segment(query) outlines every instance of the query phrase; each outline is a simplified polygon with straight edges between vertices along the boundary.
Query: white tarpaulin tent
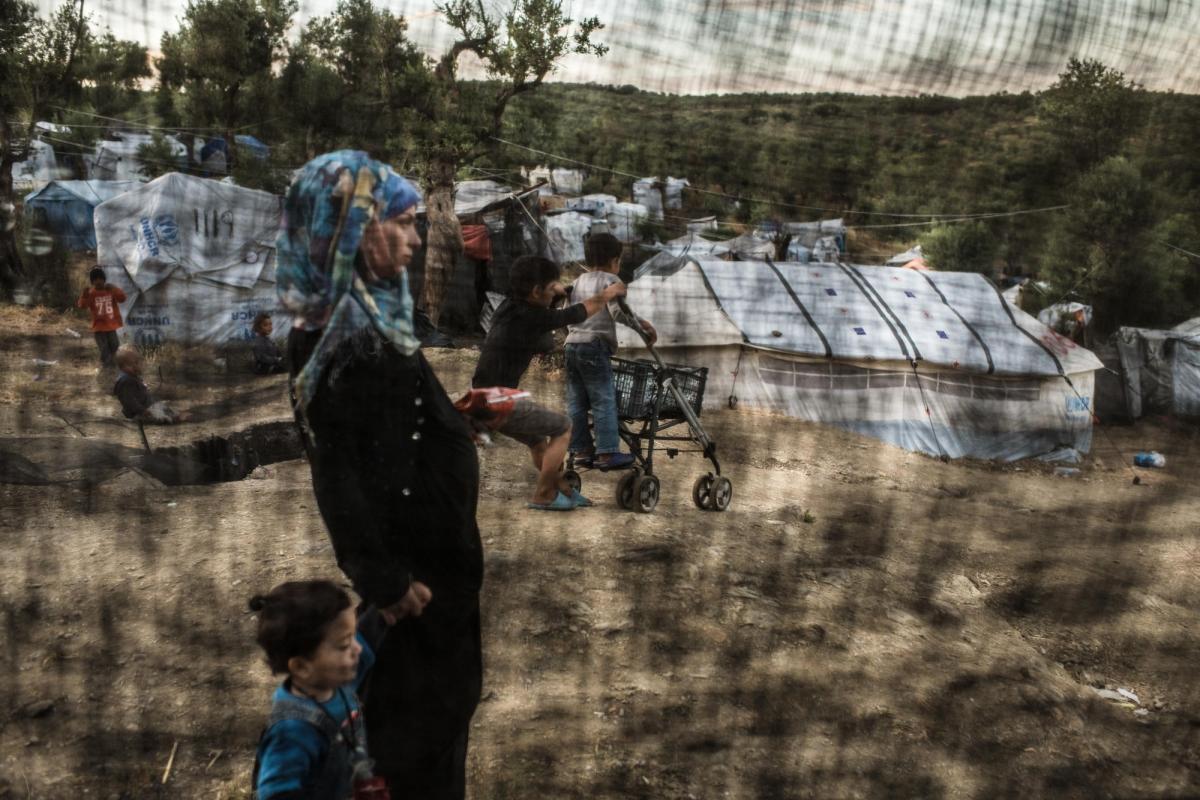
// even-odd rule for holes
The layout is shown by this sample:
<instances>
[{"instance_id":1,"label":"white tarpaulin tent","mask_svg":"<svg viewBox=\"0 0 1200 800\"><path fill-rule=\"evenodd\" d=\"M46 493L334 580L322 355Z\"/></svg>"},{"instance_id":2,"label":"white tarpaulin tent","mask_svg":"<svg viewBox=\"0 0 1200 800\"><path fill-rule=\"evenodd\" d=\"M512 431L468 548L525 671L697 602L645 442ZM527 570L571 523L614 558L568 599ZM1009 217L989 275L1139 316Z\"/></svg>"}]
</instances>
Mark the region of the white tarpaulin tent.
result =
<instances>
[{"instance_id":1,"label":"white tarpaulin tent","mask_svg":"<svg viewBox=\"0 0 1200 800\"><path fill-rule=\"evenodd\" d=\"M594 219L591 215L573 211L548 215L543 218L543 225L546 235L546 243L543 255L558 264L574 261L579 262L585 261L584 241L592 228Z\"/></svg>"},{"instance_id":2,"label":"white tarpaulin tent","mask_svg":"<svg viewBox=\"0 0 1200 800\"><path fill-rule=\"evenodd\" d=\"M288 319L279 308L274 285L275 245L283 199L268 193L172 172L100 205L94 210L99 263L109 268L110 280L124 289L128 297L121 309L128 335L139 345L154 345L166 342L222 344L250 340L250 322L260 310L275 314L275 333L282 338L289 328Z\"/></svg>"},{"instance_id":3,"label":"white tarpaulin tent","mask_svg":"<svg viewBox=\"0 0 1200 800\"><path fill-rule=\"evenodd\" d=\"M30 148L26 160L14 163L12 167L12 178L14 190L23 191L30 191L38 189L59 177L56 155L51 144L33 138L30 142Z\"/></svg>"},{"instance_id":4,"label":"white tarpaulin tent","mask_svg":"<svg viewBox=\"0 0 1200 800\"><path fill-rule=\"evenodd\" d=\"M716 241L707 239L696 232L690 232L682 236L668 241L660 246L661 250L676 256L689 255L695 257L720 257L730 252L729 241ZM639 278L646 265L642 266L634 276Z\"/></svg>"},{"instance_id":5,"label":"white tarpaulin tent","mask_svg":"<svg viewBox=\"0 0 1200 800\"><path fill-rule=\"evenodd\" d=\"M527 172L527 180L531 183L546 182L550 188L550 193L571 196L581 195L584 178L584 171L564 168L551 168L544 166L539 166Z\"/></svg>"},{"instance_id":6,"label":"white tarpaulin tent","mask_svg":"<svg viewBox=\"0 0 1200 800\"><path fill-rule=\"evenodd\" d=\"M608 215L616 206L618 202L618 198L612 195L602 194L591 194L576 198L571 198L566 201L566 207L584 213L592 213L597 219L606 219Z\"/></svg>"},{"instance_id":7,"label":"white tarpaulin tent","mask_svg":"<svg viewBox=\"0 0 1200 800\"><path fill-rule=\"evenodd\" d=\"M1156 330L1126 327L1120 328L1116 336L1128 416L1135 419L1147 413L1168 413L1192 417L1200 416L1200 318L1195 318L1168 330Z\"/></svg>"},{"instance_id":8,"label":"white tarpaulin tent","mask_svg":"<svg viewBox=\"0 0 1200 800\"><path fill-rule=\"evenodd\" d=\"M662 195L657 177L637 179L632 186L632 194L633 202L644 207L652 219L662 220L664 215L664 208Z\"/></svg>"},{"instance_id":9,"label":"white tarpaulin tent","mask_svg":"<svg viewBox=\"0 0 1200 800\"><path fill-rule=\"evenodd\" d=\"M96 142L93 154L88 157L88 175L89 179L118 181L135 180L145 180L146 176L143 172L143 166L138 156L140 147L154 143L151 134L121 132L114 135L114 139L102 139ZM156 172L168 167L184 168L188 162L188 154L186 146L174 137L165 135L164 140L171 148L173 163L169 165L155 164Z\"/></svg>"},{"instance_id":10,"label":"white tarpaulin tent","mask_svg":"<svg viewBox=\"0 0 1200 800\"><path fill-rule=\"evenodd\" d=\"M608 215L608 223L611 233L621 241L627 243L635 241L641 238L638 228L641 222L649 217L649 212L646 207L637 203L626 203L622 202L614 205Z\"/></svg>"},{"instance_id":11,"label":"white tarpaulin tent","mask_svg":"<svg viewBox=\"0 0 1200 800\"><path fill-rule=\"evenodd\" d=\"M666 253L656 256L643 276L630 284L628 302L635 312L655 323L659 349L666 362L709 367L705 404L720 406L736 396L738 402L871 435L906 448L937 455L1012 460L1069 448L1085 453L1090 447L1092 428L1091 405L1095 370L1103 366L1096 357L1003 301L996 289L980 275L968 273L923 273L905 269L822 263L799 264L672 257ZM619 343L637 358L641 340L619 327Z\"/></svg>"}]
</instances>

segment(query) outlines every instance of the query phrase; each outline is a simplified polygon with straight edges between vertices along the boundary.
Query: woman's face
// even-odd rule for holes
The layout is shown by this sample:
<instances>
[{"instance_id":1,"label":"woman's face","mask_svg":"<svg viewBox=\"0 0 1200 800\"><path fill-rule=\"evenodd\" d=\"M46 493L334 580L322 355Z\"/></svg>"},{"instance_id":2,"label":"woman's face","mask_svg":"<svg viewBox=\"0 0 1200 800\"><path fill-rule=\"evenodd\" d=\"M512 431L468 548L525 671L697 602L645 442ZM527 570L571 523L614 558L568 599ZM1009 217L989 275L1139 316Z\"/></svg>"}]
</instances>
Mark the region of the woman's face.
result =
<instances>
[{"instance_id":1,"label":"woman's face","mask_svg":"<svg viewBox=\"0 0 1200 800\"><path fill-rule=\"evenodd\" d=\"M408 266L416 249L421 246L421 241L416 229L415 206L398 215L381 222L373 219L364 230L360 248L367 266L376 277L383 279L392 277Z\"/></svg>"}]
</instances>

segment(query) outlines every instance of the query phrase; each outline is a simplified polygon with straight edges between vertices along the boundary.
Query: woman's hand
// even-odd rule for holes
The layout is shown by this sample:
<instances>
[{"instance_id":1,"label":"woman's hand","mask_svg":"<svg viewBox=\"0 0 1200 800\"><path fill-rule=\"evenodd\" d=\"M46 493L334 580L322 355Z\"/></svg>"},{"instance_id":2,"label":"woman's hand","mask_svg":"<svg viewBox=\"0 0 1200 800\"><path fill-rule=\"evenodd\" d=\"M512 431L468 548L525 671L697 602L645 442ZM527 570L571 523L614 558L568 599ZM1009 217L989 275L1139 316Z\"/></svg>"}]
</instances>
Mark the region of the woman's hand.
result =
<instances>
[{"instance_id":1,"label":"woman's hand","mask_svg":"<svg viewBox=\"0 0 1200 800\"><path fill-rule=\"evenodd\" d=\"M394 625L400 620L410 616L417 617L421 616L425 606L432 600L432 592L426 585L418 581L412 581L409 590L401 600L389 607L380 609L380 615L389 626Z\"/></svg>"}]
</instances>

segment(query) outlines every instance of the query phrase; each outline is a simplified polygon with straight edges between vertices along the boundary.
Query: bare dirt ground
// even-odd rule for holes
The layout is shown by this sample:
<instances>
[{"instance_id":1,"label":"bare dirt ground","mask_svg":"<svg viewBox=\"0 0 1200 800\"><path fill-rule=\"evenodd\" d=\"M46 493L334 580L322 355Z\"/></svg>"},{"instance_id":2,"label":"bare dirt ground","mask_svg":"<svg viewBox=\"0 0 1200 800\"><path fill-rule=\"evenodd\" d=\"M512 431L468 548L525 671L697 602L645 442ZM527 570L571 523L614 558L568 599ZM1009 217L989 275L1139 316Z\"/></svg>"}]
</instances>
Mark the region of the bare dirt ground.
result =
<instances>
[{"instance_id":1,"label":"bare dirt ground","mask_svg":"<svg viewBox=\"0 0 1200 800\"><path fill-rule=\"evenodd\" d=\"M689 488L705 465L689 454L660 464L664 498L652 516L621 511L611 498L616 476L583 476L598 507L556 516L523 508L533 474L523 449L506 441L484 451L480 520L487 560L484 596L485 696L474 721L469 769L474 798L1200 797L1200 694L1197 683L1200 560L1197 429L1160 421L1107 429L1077 478L1060 478L1045 464L945 463L842 432L769 415L720 410L703 417L736 487L732 508L722 515L694 509ZM0 692L0 798L243 798L272 682L254 647L246 597L291 577L338 576L301 460L274 464L264 478L204 486L167 487L136 471L87 463L88 448L109 442L136 449L141 441L95 378L94 345L75 315L0 306L0 447L30 437L62 466L51 485L0 485ZM151 360L151 377L184 408L230 400L214 421L149 431L156 447L290 417L282 379L221 372L206 352L168 351ZM451 393L468 383L474 351L430 351L429 356ZM1122 460L1141 448L1165 453L1167 469L1143 472L1140 486ZM561 406L558 376L535 369L529 388ZM37 381L33 358L59 361ZM1099 689L1126 689L1137 698L1104 699Z\"/></svg>"}]
</instances>

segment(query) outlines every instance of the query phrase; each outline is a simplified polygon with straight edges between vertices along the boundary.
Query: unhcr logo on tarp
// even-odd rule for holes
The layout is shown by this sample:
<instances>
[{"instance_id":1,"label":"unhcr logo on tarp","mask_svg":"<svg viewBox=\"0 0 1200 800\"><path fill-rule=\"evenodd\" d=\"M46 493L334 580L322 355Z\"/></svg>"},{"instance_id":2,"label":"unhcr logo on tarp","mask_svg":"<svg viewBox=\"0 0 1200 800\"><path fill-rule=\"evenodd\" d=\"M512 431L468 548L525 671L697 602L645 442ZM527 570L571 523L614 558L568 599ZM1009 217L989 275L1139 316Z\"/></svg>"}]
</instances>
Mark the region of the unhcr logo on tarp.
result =
<instances>
[{"instance_id":1,"label":"unhcr logo on tarp","mask_svg":"<svg viewBox=\"0 0 1200 800\"><path fill-rule=\"evenodd\" d=\"M148 217L141 217L137 226L131 226L131 231L138 242L138 247L140 251L155 257L159 257L161 250L160 245L173 245L178 243L178 226L173 214L159 214L152 219Z\"/></svg>"}]
</instances>

